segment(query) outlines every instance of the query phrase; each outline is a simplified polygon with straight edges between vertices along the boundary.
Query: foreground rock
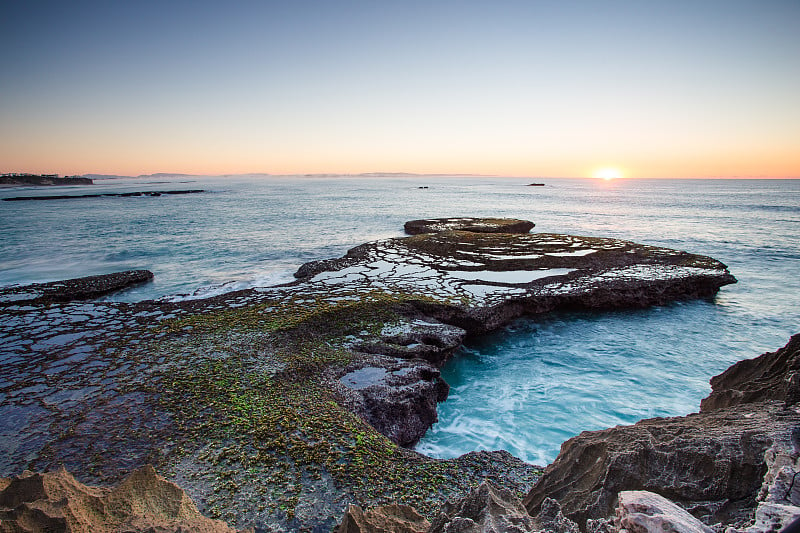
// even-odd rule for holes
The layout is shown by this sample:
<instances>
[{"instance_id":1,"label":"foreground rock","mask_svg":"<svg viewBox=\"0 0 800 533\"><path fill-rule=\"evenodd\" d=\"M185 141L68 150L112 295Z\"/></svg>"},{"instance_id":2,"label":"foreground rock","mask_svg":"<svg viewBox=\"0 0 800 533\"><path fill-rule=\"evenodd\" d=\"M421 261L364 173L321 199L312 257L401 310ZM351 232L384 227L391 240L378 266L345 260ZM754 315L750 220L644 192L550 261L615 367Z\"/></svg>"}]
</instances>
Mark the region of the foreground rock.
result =
<instances>
[{"instance_id":1,"label":"foreground rock","mask_svg":"<svg viewBox=\"0 0 800 533\"><path fill-rule=\"evenodd\" d=\"M768 450L793 450L799 440L800 414L797 403L779 387L772 391L762 390L757 379L750 390L761 392L750 396L742 394L711 395L722 406L721 398L735 398L734 405L709 409L683 417L648 419L634 425L583 433L565 442L558 457L546 470L524 501L530 514L537 514L547 497L559 500L566 515L582 525L589 519L599 519L610 515L619 492L629 490L646 490L665 496L710 524L718 522L741 527L752 519L757 506L771 516L763 518L762 522L785 522L785 518L775 518L777 508L761 505L756 497L771 490L762 488L762 483L770 484L777 474L765 477L770 462ZM776 372L775 360L782 361L796 353L798 335L786 347L777 352L735 365L711 382L731 386L743 384L730 376L769 376L769 382L791 381L794 371L792 365L784 365L782 372ZM784 467L796 460L783 458L779 461ZM734 371L737 367L748 369L746 374Z\"/></svg>"},{"instance_id":2,"label":"foreground rock","mask_svg":"<svg viewBox=\"0 0 800 533\"><path fill-rule=\"evenodd\" d=\"M714 533L713 529L705 525L686 511L665 498L656 494L645 491L623 491L619 493L614 523L617 529L632 532L662 532L685 533Z\"/></svg>"},{"instance_id":3,"label":"foreground rock","mask_svg":"<svg viewBox=\"0 0 800 533\"><path fill-rule=\"evenodd\" d=\"M151 466L145 466L134 472L117 486L110 489L86 486L80 483L65 470L42 474L25 473L21 476L0 481L0 531L90 532L94 533L190 531L200 533L235 533L223 522L209 519L201 515L194 504L178 486L157 475Z\"/></svg>"},{"instance_id":4,"label":"foreground rock","mask_svg":"<svg viewBox=\"0 0 800 533\"><path fill-rule=\"evenodd\" d=\"M391 505L377 507L364 511L358 506L353 505L349 506L341 523L335 531L339 533L424 533L428 531L430 523L412 508L406 505L390 504Z\"/></svg>"},{"instance_id":5,"label":"foreground rock","mask_svg":"<svg viewBox=\"0 0 800 533\"><path fill-rule=\"evenodd\" d=\"M533 531L534 527L533 519L527 514L520 500L506 490L495 487L488 483L483 483L460 501L452 502L447 502L432 523L428 533L460 532L469 533L496 532L522 532Z\"/></svg>"},{"instance_id":6,"label":"foreground rock","mask_svg":"<svg viewBox=\"0 0 800 533\"><path fill-rule=\"evenodd\" d=\"M775 443L787 442L792 429L800 423L800 414L794 411L785 412L780 404L751 404L683 417L644 420L634 425L583 433L565 442L558 457L546 470L524 502L530 514L538 514L543 499L550 497L559 500L566 515L582 525L588 519L603 518L610 515L619 492L626 490L646 490L663 495L687 508L695 508L711 522L719 521L723 515L732 515L746 521L754 510L755 500L764 476L764 452Z\"/></svg>"},{"instance_id":7,"label":"foreground rock","mask_svg":"<svg viewBox=\"0 0 800 533\"><path fill-rule=\"evenodd\" d=\"M61 302L68 302L76 300L88 300L93 299L151 281L154 277L153 273L147 270L129 270L116 273L78 278L53 282L0 288L0 306L7 305L35 304Z\"/></svg>"},{"instance_id":8,"label":"foreground rock","mask_svg":"<svg viewBox=\"0 0 800 533\"><path fill-rule=\"evenodd\" d=\"M517 234L450 231L369 243L351 250L345 257L303 265L292 284L233 292L204 300L126 303L30 300L5 303L0 310L0 352L5 370L0 375L0 474L7 475L28 468L46 472L62 464L86 483L114 484L142 464L152 464L187 491L203 513L241 528L254 525L260 530L332 529L350 503L366 508L395 502L414 506L422 516L433 518L442 502L461 499L484 479L515 494L527 494L541 470L501 452L481 452L450 460L433 460L397 445L413 444L436 418L436 405L448 392L438 370L466 336L498 328L518 316L557 309L638 307L680 299L713 296L721 286L735 281L724 265L708 257L616 240L546 234Z\"/></svg>"}]
</instances>

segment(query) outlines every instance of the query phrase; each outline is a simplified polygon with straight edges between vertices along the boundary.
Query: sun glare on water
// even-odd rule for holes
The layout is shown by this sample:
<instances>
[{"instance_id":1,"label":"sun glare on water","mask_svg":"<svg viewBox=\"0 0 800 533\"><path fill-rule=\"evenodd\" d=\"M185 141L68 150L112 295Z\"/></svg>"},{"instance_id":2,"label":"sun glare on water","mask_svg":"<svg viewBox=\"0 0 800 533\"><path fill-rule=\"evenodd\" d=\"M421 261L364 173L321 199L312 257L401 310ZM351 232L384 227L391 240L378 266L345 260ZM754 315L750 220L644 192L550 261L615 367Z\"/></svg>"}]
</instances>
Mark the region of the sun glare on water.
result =
<instances>
[{"instance_id":1,"label":"sun glare on water","mask_svg":"<svg viewBox=\"0 0 800 533\"><path fill-rule=\"evenodd\" d=\"M594 172L593 176L598 179L600 179L608 181L622 178L622 173L618 168L610 167L606 167L598 169Z\"/></svg>"}]
</instances>

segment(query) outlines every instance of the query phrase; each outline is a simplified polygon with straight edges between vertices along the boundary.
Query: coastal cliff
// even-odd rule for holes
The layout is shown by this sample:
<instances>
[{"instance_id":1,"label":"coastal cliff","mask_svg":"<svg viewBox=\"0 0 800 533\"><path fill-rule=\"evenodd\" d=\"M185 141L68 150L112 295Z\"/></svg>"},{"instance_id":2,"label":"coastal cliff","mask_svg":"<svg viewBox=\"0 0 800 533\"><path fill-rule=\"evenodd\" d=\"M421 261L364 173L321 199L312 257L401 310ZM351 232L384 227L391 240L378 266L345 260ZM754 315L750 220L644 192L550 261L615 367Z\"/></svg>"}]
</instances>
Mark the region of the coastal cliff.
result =
<instances>
[{"instance_id":1,"label":"coastal cliff","mask_svg":"<svg viewBox=\"0 0 800 533\"><path fill-rule=\"evenodd\" d=\"M489 332L520 316L565 309L614 309L660 304L678 299L711 297L723 286L736 281L723 264L708 257L612 239L549 234L473 232L464 228L499 224L497 220L465 219L444 231L363 244L337 259L314 262L300 267L293 283L234 292L207 299L178 302L148 301L134 304L85 302L29 302L4 305L0 333L8 371L1 404L12 425L3 438L0 470L7 475L29 468L43 472L63 465L84 483L116 484L134 469L149 463L186 490L206 516L224 519L233 526L289 530L333 527L349 503L367 507L395 502L414 506L422 515L433 517L443 502L464 497L484 480L519 497L528 492L541 471L503 452L475 452L453 460L434 460L404 448L417 441L436 419L436 405L449 391L438 370L467 335Z\"/></svg>"}]
</instances>

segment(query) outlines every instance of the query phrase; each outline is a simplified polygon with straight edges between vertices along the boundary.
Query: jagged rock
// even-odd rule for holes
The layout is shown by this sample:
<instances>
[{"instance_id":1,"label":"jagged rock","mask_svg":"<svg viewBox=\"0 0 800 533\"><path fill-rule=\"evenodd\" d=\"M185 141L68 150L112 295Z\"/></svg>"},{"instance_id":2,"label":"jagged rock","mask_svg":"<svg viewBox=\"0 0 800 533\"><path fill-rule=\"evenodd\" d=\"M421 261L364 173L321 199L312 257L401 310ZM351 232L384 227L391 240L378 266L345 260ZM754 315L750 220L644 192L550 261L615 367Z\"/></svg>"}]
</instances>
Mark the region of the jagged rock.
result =
<instances>
[{"instance_id":1,"label":"jagged rock","mask_svg":"<svg viewBox=\"0 0 800 533\"><path fill-rule=\"evenodd\" d=\"M770 448L765 454L765 461L767 470L761 490L757 498L758 504L755 513L755 522L744 532L749 533L767 533L778 532L800 517L800 487L796 486L800 472L800 453L793 449L779 445Z\"/></svg>"},{"instance_id":2,"label":"jagged rock","mask_svg":"<svg viewBox=\"0 0 800 533\"><path fill-rule=\"evenodd\" d=\"M202 533L234 533L232 529L222 522L204 517L181 488L157 475L149 464L133 472L116 487L109 489L83 485L65 470L43 474L25 473L8 481L0 493L0 530L4 532L75 532L109 533L118 531L160 533L186 531Z\"/></svg>"},{"instance_id":3,"label":"jagged rock","mask_svg":"<svg viewBox=\"0 0 800 533\"><path fill-rule=\"evenodd\" d=\"M414 235L456 230L483 233L527 233L536 225L532 222L518 219L469 218L441 218L437 219L426 219L409 221L405 223L404 228L407 234Z\"/></svg>"},{"instance_id":4,"label":"jagged rock","mask_svg":"<svg viewBox=\"0 0 800 533\"><path fill-rule=\"evenodd\" d=\"M617 529L614 525L613 521L609 519L588 519L586 522L586 533L616 533Z\"/></svg>"},{"instance_id":5,"label":"jagged rock","mask_svg":"<svg viewBox=\"0 0 800 533\"><path fill-rule=\"evenodd\" d=\"M755 497L761 485L765 470L763 453L776 442L788 443L791 430L800 423L800 412L784 410L780 402L761 402L680 417L643 420L633 426L621 426L600 431L584 432L563 444L559 456L545 471L525 500L526 509L533 515L538 513L545 498L550 497L558 500L567 516L582 525L588 518L597 519L610 515L617 493L626 490L646 490L659 493L684 506L689 506L694 502L721 502L719 514L731 513L745 516L753 511Z\"/></svg>"},{"instance_id":6,"label":"jagged rock","mask_svg":"<svg viewBox=\"0 0 800 533\"><path fill-rule=\"evenodd\" d=\"M686 511L660 495L646 491L623 491L619 493L618 502L615 514L615 524L618 529L624 529L631 533L714 533L713 529L705 525Z\"/></svg>"},{"instance_id":7,"label":"jagged rock","mask_svg":"<svg viewBox=\"0 0 800 533\"><path fill-rule=\"evenodd\" d=\"M150 281L154 277L153 273L147 270L130 270L116 273L78 278L46 283L6 287L0 288L0 305L15 305L37 303L62 302L92 299Z\"/></svg>"},{"instance_id":8,"label":"jagged rock","mask_svg":"<svg viewBox=\"0 0 800 533\"><path fill-rule=\"evenodd\" d=\"M576 523L564 516L559 503L555 500L551 498L546 498L542 503L541 509L536 521L538 524L538 528L547 532L558 533L580 533L580 529Z\"/></svg>"},{"instance_id":9,"label":"jagged rock","mask_svg":"<svg viewBox=\"0 0 800 533\"><path fill-rule=\"evenodd\" d=\"M792 336L786 346L775 352L764 353L758 357L737 362L719 375L711 379L712 393L701 402L701 412L739 404L767 400L777 400L785 402L788 406L793 405L800 400L800 334Z\"/></svg>"},{"instance_id":10,"label":"jagged rock","mask_svg":"<svg viewBox=\"0 0 800 533\"><path fill-rule=\"evenodd\" d=\"M369 509L365 511L356 505L350 505L347 510L342 521L336 530L336 533L425 533L431 524L411 507L406 505L391 504Z\"/></svg>"},{"instance_id":11,"label":"jagged rock","mask_svg":"<svg viewBox=\"0 0 800 533\"><path fill-rule=\"evenodd\" d=\"M464 498L456 502L446 502L439 514L432 523L428 533L453 533L457 532L470 533L518 533L534 531L534 525L533 518L527 514L519 499L514 496L511 492L484 482Z\"/></svg>"}]
</instances>

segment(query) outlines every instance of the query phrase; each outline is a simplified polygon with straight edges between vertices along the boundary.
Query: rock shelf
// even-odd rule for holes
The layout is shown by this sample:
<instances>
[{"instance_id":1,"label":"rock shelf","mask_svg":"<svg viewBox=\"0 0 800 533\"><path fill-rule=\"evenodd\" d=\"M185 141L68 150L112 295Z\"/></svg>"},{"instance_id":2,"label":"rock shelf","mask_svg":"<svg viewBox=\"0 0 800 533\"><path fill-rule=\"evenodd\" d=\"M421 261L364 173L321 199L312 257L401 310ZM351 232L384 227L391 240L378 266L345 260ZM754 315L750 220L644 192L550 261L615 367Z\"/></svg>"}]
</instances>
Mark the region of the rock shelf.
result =
<instances>
[{"instance_id":1,"label":"rock shelf","mask_svg":"<svg viewBox=\"0 0 800 533\"><path fill-rule=\"evenodd\" d=\"M38 304L93 299L151 281L154 277L153 273L147 270L130 270L115 273L21 286L0 287L0 307L5 305Z\"/></svg>"},{"instance_id":2,"label":"rock shelf","mask_svg":"<svg viewBox=\"0 0 800 533\"><path fill-rule=\"evenodd\" d=\"M436 404L448 395L438 370L467 335L493 330L520 316L567 308L606 309L660 304L676 299L712 297L722 286L736 281L723 264L711 258L617 240L547 234L482 233L459 230L372 242L352 249L342 258L303 264L292 284L233 292L208 299L177 302L103 303L15 297L11 291L0 308L0 356L5 371L0 375L0 476L28 469L44 471L63 465L84 483L114 484L138 467L151 462L167 478L182 485L205 515L224 519L234 527L331 529L349 503L370 506L395 501L414 506L427 517L445 500L466 495L484 479L522 497L537 479L540 469L502 452L471 453L454 460L434 460L404 448L416 442L436 419ZM495 222L478 219L461 223L478 226Z\"/></svg>"}]
</instances>

